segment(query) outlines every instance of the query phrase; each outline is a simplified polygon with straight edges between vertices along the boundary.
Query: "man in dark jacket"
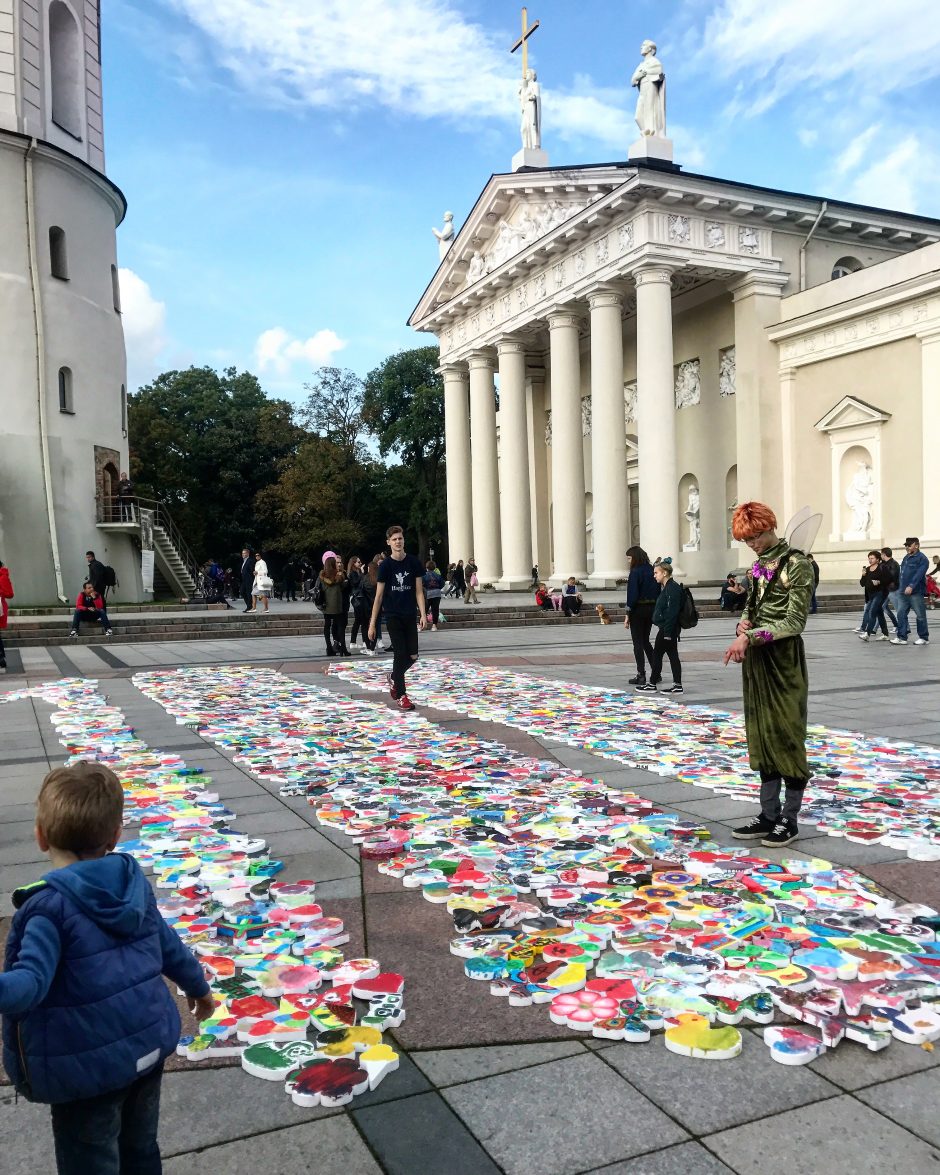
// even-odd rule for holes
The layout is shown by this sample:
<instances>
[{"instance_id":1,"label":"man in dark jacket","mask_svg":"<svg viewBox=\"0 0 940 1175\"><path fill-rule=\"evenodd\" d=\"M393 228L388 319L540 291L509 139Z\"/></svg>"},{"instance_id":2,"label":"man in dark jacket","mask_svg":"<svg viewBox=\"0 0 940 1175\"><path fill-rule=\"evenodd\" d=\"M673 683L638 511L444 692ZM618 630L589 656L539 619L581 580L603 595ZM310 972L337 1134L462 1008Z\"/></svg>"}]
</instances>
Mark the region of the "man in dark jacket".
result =
<instances>
[{"instance_id":1,"label":"man in dark jacket","mask_svg":"<svg viewBox=\"0 0 940 1175\"><path fill-rule=\"evenodd\" d=\"M94 588L96 593L105 599L107 586L106 581L106 571L105 567L96 557L94 551L90 550L86 552L87 569L87 578Z\"/></svg>"},{"instance_id":2,"label":"man in dark jacket","mask_svg":"<svg viewBox=\"0 0 940 1175\"><path fill-rule=\"evenodd\" d=\"M897 595L900 570L898 562L894 559L891 548L883 547L881 551L882 561L884 565L882 581L882 589L886 594L884 610L893 628L897 630L897 618L896 611L898 604Z\"/></svg>"},{"instance_id":3,"label":"man in dark jacket","mask_svg":"<svg viewBox=\"0 0 940 1175\"><path fill-rule=\"evenodd\" d=\"M252 612L252 604L255 558L254 553L247 547L242 550L242 562L240 575L242 596L245 606L244 612Z\"/></svg>"},{"instance_id":4,"label":"man in dark jacket","mask_svg":"<svg viewBox=\"0 0 940 1175\"><path fill-rule=\"evenodd\" d=\"M679 618L683 599L683 589L674 581L671 559L664 559L653 566L653 574L661 589L655 605L652 621L658 628L656 640L653 646L650 680L636 685L637 692L657 692L661 678L663 656L668 658L673 677L672 686L659 689L659 692L681 694L683 690L681 679L681 665L678 653L678 643L680 636Z\"/></svg>"},{"instance_id":5,"label":"man in dark jacket","mask_svg":"<svg viewBox=\"0 0 940 1175\"><path fill-rule=\"evenodd\" d=\"M909 611L913 609L916 616L917 638L913 644L923 646L929 642L929 634L926 616L926 578L929 567L928 557L920 551L919 539L915 537L905 538L906 554L900 565L898 585L897 632L891 643L896 644L906 644L909 633Z\"/></svg>"}]
</instances>

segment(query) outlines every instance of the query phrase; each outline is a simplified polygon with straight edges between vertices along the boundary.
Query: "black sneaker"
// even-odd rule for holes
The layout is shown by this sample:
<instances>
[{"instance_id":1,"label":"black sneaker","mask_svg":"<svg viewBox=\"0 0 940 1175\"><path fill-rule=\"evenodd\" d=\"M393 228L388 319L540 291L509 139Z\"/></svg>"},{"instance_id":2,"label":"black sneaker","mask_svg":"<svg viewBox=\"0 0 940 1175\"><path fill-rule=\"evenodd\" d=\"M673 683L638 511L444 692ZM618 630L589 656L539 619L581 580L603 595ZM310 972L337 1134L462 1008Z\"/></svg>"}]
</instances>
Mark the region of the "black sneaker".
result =
<instances>
[{"instance_id":1,"label":"black sneaker","mask_svg":"<svg viewBox=\"0 0 940 1175\"><path fill-rule=\"evenodd\" d=\"M645 681L636 685L635 692L657 692L657 687L653 684Z\"/></svg>"},{"instance_id":2,"label":"black sneaker","mask_svg":"<svg viewBox=\"0 0 940 1175\"><path fill-rule=\"evenodd\" d=\"M732 831L732 836L738 839L747 840L760 840L772 833L775 827L774 822L766 819L763 815L758 815L750 820L747 824L740 826Z\"/></svg>"},{"instance_id":3,"label":"black sneaker","mask_svg":"<svg viewBox=\"0 0 940 1175\"><path fill-rule=\"evenodd\" d=\"M763 838L761 844L766 847L780 847L788 845L799 837L798 825L784 822L778 822L771 833Z\"/></svg>"},{"instance_id":4,"label":"black sneaker","mask_svg":"<svg viewBox=\"0 0 940 1175\"><path fill-rule=\"evenodd\" d=\"M682 694L684 691L682 685L674 683L671 686L663 688L659 688L658 692L665 694Z\"/></svg>"},{"instance_id":5,"label":"black sneaker","mask_svg":"<svg viewBox=\"0 0 940 1175\"><path fill-rule=\"evenodd\" d=\"M635 685L641 685L646 684L646 677L639 674L629 679L628 680L628 684Z\"/></svg>"}]
</instances>

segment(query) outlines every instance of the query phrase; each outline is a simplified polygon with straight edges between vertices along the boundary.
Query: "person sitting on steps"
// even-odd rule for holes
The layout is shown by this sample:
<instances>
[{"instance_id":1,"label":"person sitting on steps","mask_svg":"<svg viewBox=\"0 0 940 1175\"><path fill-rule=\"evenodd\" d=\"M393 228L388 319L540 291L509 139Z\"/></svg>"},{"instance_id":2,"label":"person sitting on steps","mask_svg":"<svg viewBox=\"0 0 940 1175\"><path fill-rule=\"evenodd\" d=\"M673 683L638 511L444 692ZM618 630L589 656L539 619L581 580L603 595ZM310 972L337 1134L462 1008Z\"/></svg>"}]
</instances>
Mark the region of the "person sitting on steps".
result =
<instances>
[{"instance_id":1,"label":"person sitting on steps","mask_svg":"<svg viewBox=\"0 0 940 1175\"><path fill-rule=\"evenodd\" d=\"M76 605L69 637L73 638L79 635L80 620L99 620L106 637L112 637L112 631L103 598L97 591L90 580L86 580L80 593L76 599Z\"/></svg>"}]
</instances>

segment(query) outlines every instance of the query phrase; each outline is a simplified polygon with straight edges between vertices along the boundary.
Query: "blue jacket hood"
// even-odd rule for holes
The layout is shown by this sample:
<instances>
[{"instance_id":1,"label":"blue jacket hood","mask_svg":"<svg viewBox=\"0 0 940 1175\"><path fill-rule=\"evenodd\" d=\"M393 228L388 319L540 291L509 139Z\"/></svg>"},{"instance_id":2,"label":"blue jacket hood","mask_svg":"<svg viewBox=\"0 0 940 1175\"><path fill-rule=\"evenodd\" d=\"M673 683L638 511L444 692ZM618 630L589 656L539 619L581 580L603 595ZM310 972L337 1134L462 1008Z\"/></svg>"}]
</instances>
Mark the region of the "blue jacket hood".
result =
<instances>
[{"instance_id":1,"label":"blue jacket hood","mask_svg":"<svg viewBox=\"0 0 940 1175\"><path fill-rule=\"evenodd\" d=\"M121 853L113 853L97 859L81 861L47 873L43 879L49 887L69 897L89 919L106 931L121 937L133 937L140 933L148 906L149 886L143 873L132 857Z\"/></svg>"}]
</instances>

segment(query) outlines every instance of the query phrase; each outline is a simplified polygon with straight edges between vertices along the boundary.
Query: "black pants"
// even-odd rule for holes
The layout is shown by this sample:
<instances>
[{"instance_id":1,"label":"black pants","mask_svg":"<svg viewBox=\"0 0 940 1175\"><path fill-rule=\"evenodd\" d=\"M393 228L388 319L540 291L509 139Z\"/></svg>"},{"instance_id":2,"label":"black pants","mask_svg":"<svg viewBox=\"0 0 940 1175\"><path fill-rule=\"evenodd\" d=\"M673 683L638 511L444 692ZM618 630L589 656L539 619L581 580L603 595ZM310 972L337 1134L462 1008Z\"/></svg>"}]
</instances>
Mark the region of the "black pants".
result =
<instances>
[{"instance_id":1,"label":"black pants","mask_svg":"<svg viewBox=\"0 0 940 1175\"><path fill-rule=\"evenodd\" d=\"M576 596L563 596L562 601L562 610L565 616L576 615L580 614L582 603Z\"/></svg>"},{"instance_id":2,"label":"black pants","mask_svg":"<svg viewBox=\"0 0 940 1175\"><path fill-rule=\"evenodd\" d=\"M788 824L795 824L800 810L807 781L795 778L785 778L775 770L766 771L760 770L760 789L761 813L766 820L775 824L781 819ZM784 785L784 797L781 805L780 787L782 781Z\"/></svg>"},{"instance_id":3,"label":"black pants","mask_svg":"<svg viewBox=\"0 0 940 1175\"><path fill-rule=\"evenodd\" d=\"M345 618L343 614L325 615L323 631L328 654L334 649L346 653L345 640Z\"/></svg>"},{"instance_id":4,"label":"black pants","mask_svg":"<svg viewBox=\"0 0 940 1175\"><path fill-rule=\"evenodd\" d=\"M405 674L417 658L418 650L418 633L416 616L402 616L385 613L385 626L393 648L392 681L399 695L406 694Z\"/></svg>"},{"instance_id":5,"label":"black pants","mask_svg":"<svg viewBox=\"0 0 940 1175\"><path fill-rule=\"evenodd\" d=\"M668 658L674 684L681 684L681 665L678 653L678 637L669 638L665 637L661 629L657 633L652 653L651 664L650 682L655 685L661 681L662 664L664 655Z\"/></svg>"},{"instance_id":6,"label":"black pants","mask_svg":"<svg viewBox=\"0 0 940 1175\"><path fill-rule=\"evenodd\" d=\"M638 676L645 678L647 659L652 667L654 654L650 639L654 603L638 603L630 610L630 631Z\"/></svg>"},{"instance_id":7,"label":"black pants","mask_svg":"<svg viewBox=\"0 0 940 1175\"><path fill-rule=\"evenodd\" d=\"M252 589L253 583L246 586L243 582L242 587L242 598L246 606L246 609L251 609L253 606L253 598Z\"/></svg>"},{"instance_id":8,"label":"black pants","mask_svg":"<svg viewBox=\"0 0 940 1175\"><path fill-rule=\"evenodd\" d=\"M432 625L437 625L439 621L440 603L440 597L426 599L427 609Z\"/></svg>"},{"instance_id":9,"label":"black pants","mask_svg":"<svg viewBox=\"0 0 940 1175\"><path fill-rule=\"evenodd\" d=\"M2 635L0 635L0 668L5 667L6 663L5 655L5 651L2 639Z\"/></svg>"}]
</instances>

